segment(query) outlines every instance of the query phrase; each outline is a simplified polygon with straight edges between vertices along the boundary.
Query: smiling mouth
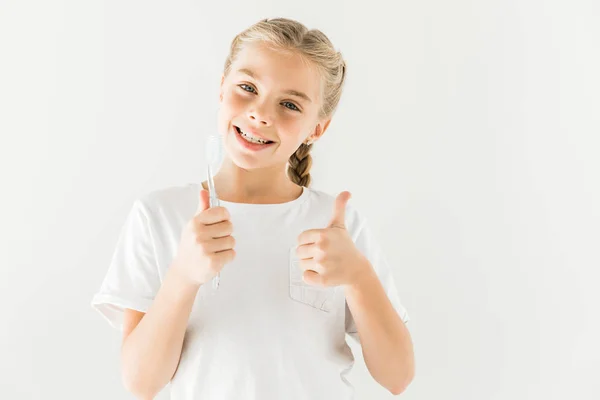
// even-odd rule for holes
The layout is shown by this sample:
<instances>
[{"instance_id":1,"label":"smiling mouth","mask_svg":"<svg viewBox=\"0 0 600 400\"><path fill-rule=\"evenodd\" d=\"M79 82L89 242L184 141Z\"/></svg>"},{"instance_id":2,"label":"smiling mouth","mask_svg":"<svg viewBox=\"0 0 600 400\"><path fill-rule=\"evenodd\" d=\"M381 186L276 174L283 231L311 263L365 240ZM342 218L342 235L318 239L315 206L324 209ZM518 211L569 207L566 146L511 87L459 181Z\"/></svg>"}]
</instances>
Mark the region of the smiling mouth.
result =
<instances>
[{"instance_id":1,"label":"smiling mouth","mask_svg":"<svg viewBox=\"0 0 600 400\"><path fill-rule=\"evenodd\" d=\"M276 143L272 141L254 137L251 135L244 133L238 126L234 126L235 129L237 133L241 136L247 141L251 143L258 144L269 144Z\"/></svg>"}]
</instances>

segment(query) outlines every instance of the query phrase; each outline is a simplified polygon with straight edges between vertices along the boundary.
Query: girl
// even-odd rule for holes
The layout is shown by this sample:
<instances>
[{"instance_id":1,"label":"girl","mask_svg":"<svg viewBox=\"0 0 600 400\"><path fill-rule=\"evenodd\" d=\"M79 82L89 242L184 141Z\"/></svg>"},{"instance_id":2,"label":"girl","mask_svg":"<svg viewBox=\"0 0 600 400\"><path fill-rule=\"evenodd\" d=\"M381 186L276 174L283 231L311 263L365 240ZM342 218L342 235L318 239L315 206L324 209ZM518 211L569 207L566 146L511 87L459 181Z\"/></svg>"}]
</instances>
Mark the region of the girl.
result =
<instances>
[{"instance_id":1,"label":"girl","mask_svg":"<svg viewBox=\"0 0 600 400\"><path fill-rule=\"evenodd\" d=\"M221 81L218 123L226 155L214 182L222 206L209 208L206 182L154 191L135 202L122 231L108 273L92 304L116 327L123 330L122 369L124 386L140 399L151 399L170 381L171 400L284 399L353 399L353 388L346 378L355 360L346 341L346 333L361 343L366 364L373 378L395 395L401 393L413 379L414 365L411 337L405 325L409 316L400 303L388 265L363 216L347 204L351 193L343 191L337 198L310 188L311 147L326 131L339 100L346 73L345 62L324 34L289 19L264 19L234 38ZM220 285L215 289L210 280L220 272Z\"/></svg>"}]
</instances>

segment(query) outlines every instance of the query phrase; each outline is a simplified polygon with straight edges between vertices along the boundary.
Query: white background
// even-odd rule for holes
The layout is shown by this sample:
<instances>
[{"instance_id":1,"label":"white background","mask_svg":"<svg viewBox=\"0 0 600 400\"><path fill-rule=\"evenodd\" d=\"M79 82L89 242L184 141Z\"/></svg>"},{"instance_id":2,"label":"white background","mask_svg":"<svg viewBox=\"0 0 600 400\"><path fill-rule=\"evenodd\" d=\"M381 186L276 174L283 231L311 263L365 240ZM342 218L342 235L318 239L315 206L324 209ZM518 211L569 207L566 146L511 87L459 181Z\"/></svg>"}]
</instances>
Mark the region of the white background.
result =
<instances>
[{"instance_id":1,"label":"white background","mask_svg":"<svg viewBox=\"0 0 600 400\"><path fill-rule=\"evenodd\" d=\"M352 202L369 217L393 268L401 298L412 319L408 324L415 344L417 375L402 398L458 400L600 398L599 370L600 164L600 5L595 1L421 1L417 2L345 1L258 2L54 1L0 1L0 174L2 189L0 213L0 399L128 399L119 376L120 336L89 305L108 267L120 227L134 199L150 190L203 180L203 140L215 129L219 76L233 35L264 17L287 16L324 31L344 54L348 64L348 80L340 108L326 136L315 146L314 187L335 194L345 189L353 192ZM358 361L350 378L357 388L357 399L392 399L369 375L358 348L353 347Z\"/></svg>"}]
</instances>

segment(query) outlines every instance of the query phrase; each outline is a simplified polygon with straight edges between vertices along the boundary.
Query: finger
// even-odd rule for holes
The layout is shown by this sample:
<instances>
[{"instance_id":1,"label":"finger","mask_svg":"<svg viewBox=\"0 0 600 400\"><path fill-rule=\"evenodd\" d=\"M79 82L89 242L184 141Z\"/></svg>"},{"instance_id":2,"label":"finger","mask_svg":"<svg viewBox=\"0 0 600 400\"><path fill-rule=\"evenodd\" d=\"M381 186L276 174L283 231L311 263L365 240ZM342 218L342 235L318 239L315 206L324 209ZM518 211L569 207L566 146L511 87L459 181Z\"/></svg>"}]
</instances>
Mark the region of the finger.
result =
<instances>
[{"instance_id":1,"label":"finger","mask_svg":"<svg viewBox=\"0 0 600 400\"><path fill-rule=\"evenodd\" d=\"M334 206L333 215L328 227L337 227L345 229L345 215L346 207L347 203L351 197L351 193L347 191L344 191L338 195L335 201Z\"/></svg>"},{"instance_id":2,"label":"finger","mask_svg":"<svg viewBox=\"0 0 600 400\"><path fill-rule=\"evenodd\" d=\"M196 215L198 215L202 212L209 208L209 194L207 190L203 189L200 192L199 196L199 200L196 212L195 216Z\"/></svg>"},{"instance_id":3,"label":"finger","mask_svg":"<svg viewBox=\"0 0 600 400\"><path fill-rule=\"evenodd\" d=\"M310 285L317 286L323 286L322 277L322 276L315 272L310 270L308 270L303 273L303 281L308 284Z\"/></svg>"},{"instance_id":4,"label":"finger","mask_svg":"<svg viewBox=\"0 0 600 400\"><path fill-rule=\"evenodd\" d=\"M323 267L316 260L311 258L312 259L308 259L300 260L298 262L299 268L303 271L312 271L319 274L323 274L325 272Z\"/></svg>"},{"instance_id":5,"label":"finger","mask_svg":"<svg viewBox=\"0 0 600 400\"><path fill-rule=\"evenodd\" d=\"M208 208L201 213L196 216L196 222L206 225L216 224L217 223L228 220L230 219L230 215L228 211L225 207L220 206L218 207Z\"/></svg>"},{"instance_id":6,"label":"finger","mask_svg":"<svg viewBox=\"0 0 600 400\"><path fill-rule=\"evenodd\" d=\"M307 244L317 243L321 238L324 233L325 229L312 229L304 231L300 234L298 238L298 242L299 246Z\"/></svg>"},{"instance_id":7,"label":"finger","mask_svg":"<svg viewBox=\"0 0 600 400\"><path fill-rule=\"evenodd\" d=\"M217 260L218 263L225 264L230 262L234 260L236 256L236 253L234 249L230 249L220 252L216 253L215 256Z\"/></svg>"},{"instance_id":8,"label":"finger","mask_svg":"<svg viewBox=\"0 0 600 400\"><path fill-rule=\"evenodd\" d=\"M201 238L204 239L208 239L219 238L231 235L233 232L233 225L231 221L227 220L228 221L223 221L215 224L207 225L202 225L201 230L202 231Z\"/></svg>"},{"instance_id":9,"label":"finger","mask_svg":"<svg viewBox=\"0 0 600 400\"><path fill-rule=\"evenodd\" d=\"M317 253L318 248L316 244L303 244L305 245L298 246L296 249L296 254L297 256L300 260L314 258Z\"/></svg>"},{"instance_id":10,"label":"finger","mask_svg":"<svg viewBox=\"0 0 600 400\"><path fill-rule=\"evenodd\" d=\"M225 237L208 240L205 245L205 251L211 253L215 253L227 250L233 249L235 245L235 240L233 236L227 236Z\"/></svg>"}]
</instances>

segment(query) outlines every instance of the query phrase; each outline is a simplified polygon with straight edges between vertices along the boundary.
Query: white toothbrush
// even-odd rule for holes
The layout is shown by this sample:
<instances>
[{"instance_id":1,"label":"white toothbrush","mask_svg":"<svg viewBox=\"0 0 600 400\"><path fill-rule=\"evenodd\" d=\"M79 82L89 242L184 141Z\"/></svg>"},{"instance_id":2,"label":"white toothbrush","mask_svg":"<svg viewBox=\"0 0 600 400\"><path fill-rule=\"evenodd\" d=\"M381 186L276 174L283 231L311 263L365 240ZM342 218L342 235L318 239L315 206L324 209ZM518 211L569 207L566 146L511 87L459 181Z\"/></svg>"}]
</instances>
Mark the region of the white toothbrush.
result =
<instances>
[{"instance_id":1,"label":"white toothbrush","mask_svg":"<svg viewBox=\"0 0 600 400\"><path fill-rule=\"evenodd\" d=\"M222 141L220 136L216 135L210 135L207 139L205 153L207 164L207 175L209 194L209 204L210 208L219 206L220 203L214 186L214 176L220 167L222 160ZM218 289L220 280L220 272L212 280L214 289Z\"/></svg>"}]
</instances>

